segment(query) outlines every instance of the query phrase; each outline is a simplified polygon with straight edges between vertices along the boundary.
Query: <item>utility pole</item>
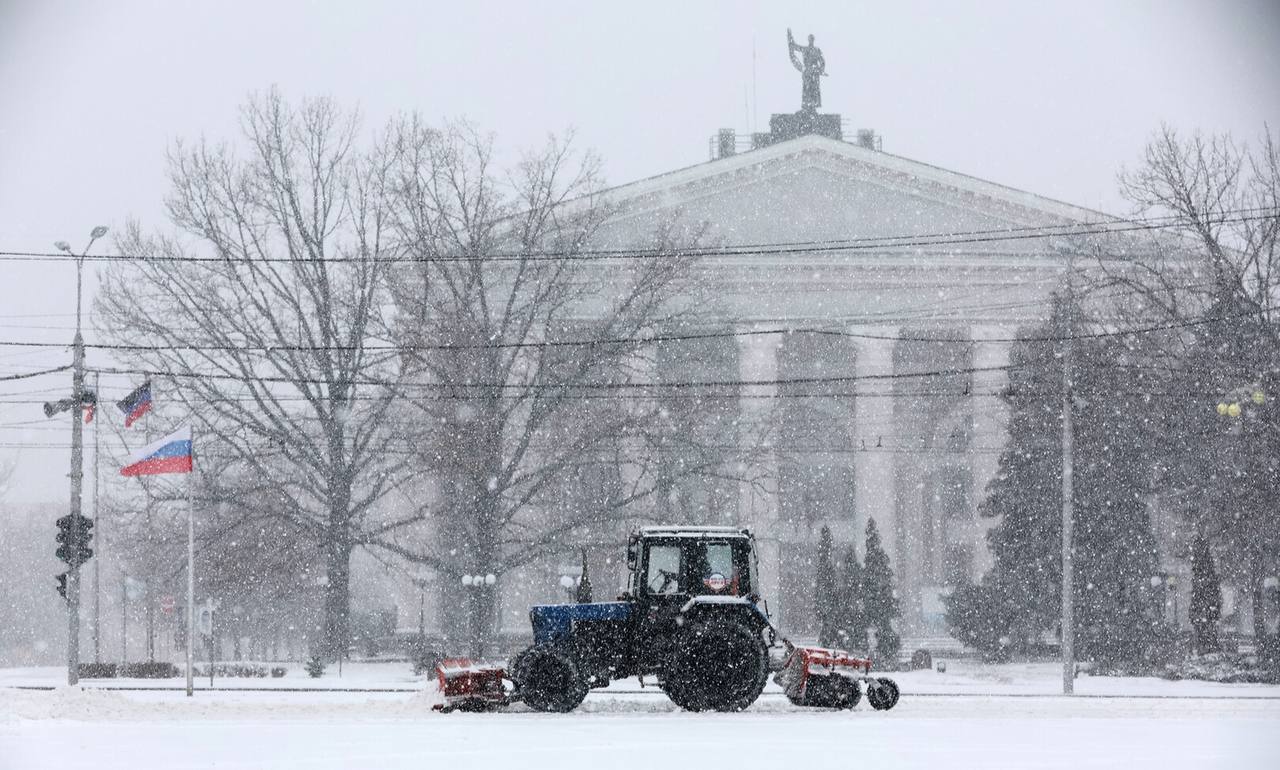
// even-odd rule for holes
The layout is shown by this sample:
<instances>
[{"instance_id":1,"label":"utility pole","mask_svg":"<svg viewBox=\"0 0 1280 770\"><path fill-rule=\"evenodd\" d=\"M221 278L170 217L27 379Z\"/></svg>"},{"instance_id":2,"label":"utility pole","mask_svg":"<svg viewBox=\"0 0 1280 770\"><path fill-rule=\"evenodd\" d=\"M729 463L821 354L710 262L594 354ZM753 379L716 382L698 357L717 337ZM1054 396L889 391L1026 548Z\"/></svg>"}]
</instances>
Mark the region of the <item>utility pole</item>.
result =
<instances>
[{"instance_id":1,"label":"utility pole","mask_svg":"<svg viewBox=\"0 0 1280 770\"><path fill-rule=\"evenodd\" d=\"M77 260L77 328L74 339L72 396L75 406L72 410L72 440L70 476L71 482L70 515L74 521L81 516L83 469L83 410L82 402L84 374L84 347L80 330L81 260ZM79 655L80 599L80 565L73 562L68 573L68 685L78 684Z\"/></svg>"},{"instance_id":2,"label":"utility pole","mask_svg":"<svg viewBox=\"0 0 1280 770\"><path fill-rule=\"evenodd\" d=\"M102 550L101 545L103 534L99 503L99 464L100 445L99 436L102 417L100 413L94 428L94 460L93 511L99 539L98 558L94 560L94 602L92 631L95 663L101 663L101 634L100 630L101 614L101 572ZM100 373L95 372L95 394L100 396Z\"/></svg>"},{"instance_id":3,"label":"utility pole","mask_svg":"<svg viewBox=\"0 0 1280 770\"><path fill-rule=\"evenodd\" d=\"M1073 695L1075 670L1074 652L1073 515L1073 469L1074 455L1072 380L1074 322L1073 265L1068 262L1065 302L1065 317L1062 353L1062 568L1061 644L1063 661L1063 695Z\"/></svg>"},{"instance_id":4,"label":"utility pole","mask_svg":"<svg viewBox=\"0 0 1280 770\"><path fill-rule=\"evenodd\" d=\"M75 257L76 267L76 325L73 343L72 422L70 514L72 522L78 522L82 515L83 458L84 380L84 346L81 327L82 285L83 260L95 241L107 232L106 226L96 226L91 232L90 241L80 255L74 255L65 240L54 244L59 250ZM68 624L68 685L78 684L79 654L80 596L80 565L77 560L71 563L67 574ZM70 545L73 553L83 546L78 536ZM84 532L77 526L70 531Z\"/></svg>"}]
</instances>

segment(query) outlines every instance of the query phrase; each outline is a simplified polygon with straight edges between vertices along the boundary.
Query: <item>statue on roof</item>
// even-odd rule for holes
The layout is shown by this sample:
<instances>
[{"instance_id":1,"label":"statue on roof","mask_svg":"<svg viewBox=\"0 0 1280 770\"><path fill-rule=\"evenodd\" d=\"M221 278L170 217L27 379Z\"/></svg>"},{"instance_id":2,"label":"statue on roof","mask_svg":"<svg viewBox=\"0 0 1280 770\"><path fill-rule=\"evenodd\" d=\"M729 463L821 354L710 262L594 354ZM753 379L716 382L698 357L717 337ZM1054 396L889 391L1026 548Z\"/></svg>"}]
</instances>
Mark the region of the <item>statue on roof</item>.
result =
<instances>
[{"instance_id":1,"label":"statue on roof","mask_svg":"<svg viewBox=\"0 0 1280 770\"><path fill-rule=\"evenodd\" d=\"M819 77L827 75L825 68L825 60L821 51L814 43L814 36L810 33L807 46L796 44L789 27L787 33L790 59L795 67L802 75L802 112L816 112L821 106L821 98ZM797 52L801 54L798 59Z\"/></svg>"}]
</instances>

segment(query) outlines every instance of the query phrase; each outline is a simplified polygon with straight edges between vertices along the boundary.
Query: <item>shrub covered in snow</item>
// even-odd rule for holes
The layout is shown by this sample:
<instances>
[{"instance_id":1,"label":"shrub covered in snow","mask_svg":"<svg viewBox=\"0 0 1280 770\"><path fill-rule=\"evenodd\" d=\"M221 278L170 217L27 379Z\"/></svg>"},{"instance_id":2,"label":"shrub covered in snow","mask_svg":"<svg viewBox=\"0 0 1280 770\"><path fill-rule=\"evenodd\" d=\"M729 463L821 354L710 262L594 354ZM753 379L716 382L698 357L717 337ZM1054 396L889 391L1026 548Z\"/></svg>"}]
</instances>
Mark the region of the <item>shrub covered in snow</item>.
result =
<instances>
[{"instance_id":1,"label":"shrub covered in snow","mask_svg":"<svg viewBox=\"0 0 1280 770\"><path fill-rule=\"evenodd\" d=\"M1266 665L1255 655L1220 652L1188 657L1183 660L1159 665L1147 663L1117 663L1096 666L1091 673L1096 675L1115 676L1156 676L1171 680L1197 680L1224 683L1257 683L1280 684L1280 670Z\"/></svg>"}]
</instances>

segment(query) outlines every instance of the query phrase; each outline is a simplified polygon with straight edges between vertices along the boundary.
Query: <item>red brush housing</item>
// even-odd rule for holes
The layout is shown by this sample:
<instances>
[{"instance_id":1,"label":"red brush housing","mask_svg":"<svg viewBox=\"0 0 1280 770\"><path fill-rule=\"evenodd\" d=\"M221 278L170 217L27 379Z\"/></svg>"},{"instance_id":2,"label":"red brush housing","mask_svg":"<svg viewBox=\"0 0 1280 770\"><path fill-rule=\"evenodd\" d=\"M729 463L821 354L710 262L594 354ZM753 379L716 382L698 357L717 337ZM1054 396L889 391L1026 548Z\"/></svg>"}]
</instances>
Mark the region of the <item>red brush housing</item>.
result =
<instances>
[{"instance_id":1,"label":"red brush housing","mask_svg":"<svg viewBox=\"0 0 1280 770\"><path fill-rule=\"evenodd\" d=\"M869 673L872 661L868 658L856 657L844 651L817 647L795 646L792 650L775 680L782 686L787 697L794 705L840 707L851 698L856 702L853 692L857 687L856 679Z\"/></svg>"},{"instance_id":2,"label":"red brush housing","mask_svg":"<svg viewBox=\"0 0 1280 770\"><path fill-rule=\"evenodd\" d=\"M506 672L503 666L488 664L477 664L466 658L443 659L436 667L436 673L444 703L434 706L435 710L486 711L504 707L510 702L504 683Z\"/></svg>"}]
</instances>

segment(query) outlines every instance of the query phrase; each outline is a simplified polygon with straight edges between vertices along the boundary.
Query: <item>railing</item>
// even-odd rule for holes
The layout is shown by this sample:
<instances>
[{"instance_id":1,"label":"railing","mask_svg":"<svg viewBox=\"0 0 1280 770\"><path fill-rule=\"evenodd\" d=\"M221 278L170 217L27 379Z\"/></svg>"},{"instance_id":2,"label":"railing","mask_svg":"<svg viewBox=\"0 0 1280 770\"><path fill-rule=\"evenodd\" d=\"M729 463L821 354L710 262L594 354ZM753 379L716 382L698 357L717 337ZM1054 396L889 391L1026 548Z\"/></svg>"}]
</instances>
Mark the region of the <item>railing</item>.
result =
<instances>
[{"instance_id":1,"label":"railing","mask_svg":"<svg viewBox=\"0 0 1280 770\"><path fill-rule=\"evenodd\" d=\"M773 135L768 132L741 132L731 129L722 129L708 139L709 159L713 161L761 148L773 144ZM876 151L882 151L882 136L870 129L855 128L851 120L847 118L840 118L842 141Z\"/></svg>"}]
</instances>

